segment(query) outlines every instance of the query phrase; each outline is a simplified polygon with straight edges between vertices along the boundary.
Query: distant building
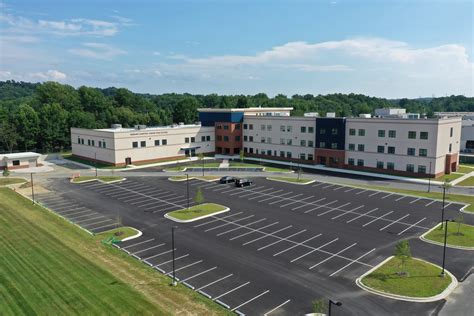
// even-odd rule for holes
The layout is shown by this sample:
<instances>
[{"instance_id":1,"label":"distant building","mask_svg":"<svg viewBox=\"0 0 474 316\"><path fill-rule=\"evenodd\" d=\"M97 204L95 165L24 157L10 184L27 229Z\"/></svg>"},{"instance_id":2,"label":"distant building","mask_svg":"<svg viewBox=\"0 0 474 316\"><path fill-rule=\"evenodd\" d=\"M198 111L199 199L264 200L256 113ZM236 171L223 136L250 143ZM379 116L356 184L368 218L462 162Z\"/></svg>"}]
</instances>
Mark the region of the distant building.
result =
<instances>
[{"instance_id":1,"label":"distant building","mask_svg":"<svg viewBox=\"0 0 474 316\"><path fill-rule=\"evenodd\" d=\"M474 153L474 112L435 112L436 117L462 117L462 122L461 139L460 148L461 152Z\"/></svg>"},{"instance_id":2,"label":"distant building","mask_svg":"<svg viewBox=\"0 0 474 316\"><path fill-rule=\"evenodd\" d=\"M0 154L0 170L7 169L11 170L14 169L33 167L36 167L42 165L38 163L38 160L41 155L37 153L31 152L21 152L23 153Z\"/></svg>"}]
</instances>

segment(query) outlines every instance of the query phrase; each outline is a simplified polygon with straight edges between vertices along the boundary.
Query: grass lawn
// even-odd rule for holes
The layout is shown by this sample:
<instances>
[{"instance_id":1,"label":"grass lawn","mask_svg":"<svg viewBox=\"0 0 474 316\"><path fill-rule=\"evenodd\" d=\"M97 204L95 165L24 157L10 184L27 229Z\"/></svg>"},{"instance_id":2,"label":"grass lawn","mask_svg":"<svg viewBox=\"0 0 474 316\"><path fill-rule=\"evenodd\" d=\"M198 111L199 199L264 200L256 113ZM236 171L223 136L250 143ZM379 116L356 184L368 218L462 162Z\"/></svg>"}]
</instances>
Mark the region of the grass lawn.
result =
<instances>
[{"instance_id":1,"label":"grass lawn","mask_svg":"<svg viewBox=\"0 0 474 316\"><path fill-rule=\"evenodd\" d=\"M314 181L311 179L307 179L301 178L299 179L291 177L269 177L266 179L273 180L284 181L294 183L301 183L306 184L312 182L310 181Z\"/></svg>"},{"instance_id":2,"label":"grass lawn","mask_svg":"<svg viewBox=\"0 0 474 316\"><path fill-rule=\"evenodd\" d=\"M176 219L183 220L189 220L219 212L224 210L226 207L218 204L210 203L206 203L193 206L188 209L184 209L173 211L167 214L167 215Z\"/></svg>"},{"instance_id":3,"label":"grass lawn","mask_svg":"<svg viewBox=\"0 0 474 316\"><path fill-rule=\"evenodd\" d=\"M91 176L79 176L81 177L77 177L72 180L73 183L80 183L85 181L94 180L100 180L104 182L110 182L120 180L124 178L120 176L97 176L99 177Z\"/></svg>"},{"instance_id":4,"label":"grass lawn","mask_svg":"<svg viewBox=\"0 0 474 316\"><path fill-rule=\"evenodd\" d=\"M427 192L421 191L392 188L383 186L361 185L356 185L356 187L371 189L381 190L385 191L417 196L422 197L437 199L442 199L442 193L432 192ZM465 209L465 211L474 213L474 196L457 194L452 194L446 193L446 201L453 202L459 202L469 204Z\"/></svg>"},{"instance_id":5,"label":"grass lawn","mask_svg":"<svg viewBox=\"0 0 474 316\"><path fill-rule=\"evenodd\" d=\"M96 166L94 163L94 162L88 160L73 156L72 155L71 153L65 153L67 154L62 154L62 157L65 159L77 162L94 167ZM122 167L116 167L110 164L106 164L98 162L97 161L97 168L106 169L113 169L124 168Z\"/></svg>"},{"instance_id":6,"label":"grass lawn","mask_svg":"<svg viewBox=\"0 0 474 316\"><path fill-rule=\"evenodd\" d=\"M70 315L135 315L139 314L148 315L192 314L199 315L231 315L228 311L193 291L181 285L170 287L170 279L160 274L114 247L104 245L87 233L19 195L6 187L0 189L0 248L0 315L55 315L59 314Z\"/></svg>"},{"instance_id":7,"label":"grass lawn","mask_svg":"<svg viewBox=\"0 0 474 316\"><path fill-rule=\"evenodd\" d=\"M164 166L164 169L168 171L181 171L185 168L202 168L202 163L197 163L193 164L180 166L168 167ZM215 162L211 163L206 163L204 164L204 168L215 168L219 167L220 163L218 162Z\"/></svg>"},{"instance_id":8,"label":"grass lawn","mask_svg":"<svg viewBox=\"0 0 474 316\"><path fill-rule=\"evenodd\" d=\"M444 182L445 181L451 182L452 181L463 176L464 176L464 174L456 173L450 173L452 174L447 174L440 177L433 179L436 181Z\"/></svg>"},{"instance_id":9,"label":"grass lawn","mask_svg":"<svg viewBox=\"0 0 474 316\"><path fill-rule=\"evenodd\" d=\"M212 176L192 176L188 178L190 179L207 180L209 181L216 180L220 179L220 177ZM179 181L186 180L187 177L185 176L173 176L169 178L170 180Z\"/></svg>"},{"instance_id":10,"label":"grass lawn","mask_svg":"<svg viewBox=\"0 0 474 316\"><path fill-rule=\"evenodd\" d=\"M465 174L470 172L474 172L474 166L471 167L465 166L460 165L460 166L457 172L463 173Z\"/></svg>"},{"instance_id":11,"label":"grass lawn","mask_svg":"<svg viewBox=\"0 0 474 316\"><path fill-rule=\"evenodd\" d=\"M95 238L100 241L111 237L115 237L115 239L120 240L136 235L138 231L130 227L129 227L123 226L125 227L121 227L106 231L95 235Z\"/></svg>"},{"instance_id":12,"label":"grass lawn","mask_svg":"<svg viewBox=\"0 0 474 316\"><path fill-rule=\"evenodd\" d=\"M410 259L406 264L406 270L409 276L401 276L396 273L400 271L400 260L394 257L376 270L366 276L361 280L363 284L369 287L382 292L413 297L428 297L436 295L442 292L448 287L451 282L451 278L447 273L445 277L440 277L441 269L428 263L415 259Z\"/></svg>"},{"instance_id":13,"label":"grass lawn","mask_svg":"<svg viewBox=\"0 0 474 316\"><path fill-rule=\"evenodd\" d=\"M17 178L4 177L0 178L0 186L3 186L13 184L17 184L27 182L26 180L22 178Z\"/></svg>"},{"instance_id":14,"label":"grass lawn","mask_svg":"<svg viewBox=\"0 0 474 316\"><path fill-rule=\"evenodd\" d=\"M290 170L288 169L273 167L265 166L265 165L246 163L238 162L234 161L230 161L230 167L241 167L246 168L244 167L251 168L265 168L264 171L269 172L290 172Z\"/></svg>"},{"instance_id":15,"label":"grass lawn","mask_svg":"<svg viewBox=\"0 0 474 316\"><path fill-rule=\"evenodd\" d=\"M458 223L448 223L447 244L458 246L470 247L474 247L474 226L465 224L461 224L460 231L461 235L458 235ZM427 239L438 242L444 243L444 236L445 232L444 229L439 229L439 224L436 229L433 230L428 234L424 236Z\"/></svg>"},{"instance_id":16,"label":"grass lawn","mask_svg":"<svg viewBox=\"0 0 474 316\"><path fill-rule=\"evenodd\" d=\"M474 186L474 176L471 176L464 180L456 184L456 185L461 186Z\"/></svg>"}]
</instances>

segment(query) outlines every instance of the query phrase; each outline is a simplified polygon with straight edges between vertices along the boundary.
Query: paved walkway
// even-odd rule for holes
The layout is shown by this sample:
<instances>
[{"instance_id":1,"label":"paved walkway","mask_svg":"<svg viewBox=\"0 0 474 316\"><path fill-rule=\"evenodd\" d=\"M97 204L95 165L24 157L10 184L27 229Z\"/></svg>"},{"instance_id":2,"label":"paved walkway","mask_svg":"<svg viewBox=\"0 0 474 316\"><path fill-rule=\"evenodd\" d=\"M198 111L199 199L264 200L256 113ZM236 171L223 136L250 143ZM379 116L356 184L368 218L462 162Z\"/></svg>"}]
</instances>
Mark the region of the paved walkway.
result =
<instances>
[{"instance_id":1,"label":"paved walkway","mask_svg":"<svg viewBox=\"0 0 474 316\"><path fill-rule=\"evenodd\" d=\"M451 294L446 300L446 303L438 315L443 316L472 316L474 309L474 274L471 274L464 282L460 282L458 286Z\"/></svg>"},{"instance_id":2,"label":"paved walkway","mask_svg":"<svg viewBox=\"0 0 474 316\"><path fill-rule=\"evenodd\" d=\"M230 164L229 166L229 161L228 159L224 159L220 165L219 164L219 168L229 168Z\"/></svg>"},{"instance_id":3,"label":"paved walkway","mask_svg":"<svg viewBox=\"0 0 474 316\"><path fill-rule=\"evenodd\" d=\"M459 178L456 179L452 181L451 182L452 185L457 185L459 183L472 176L474 176L474 168L473 171L469 173L465 174Z\"/></svg>"}]
</instances>

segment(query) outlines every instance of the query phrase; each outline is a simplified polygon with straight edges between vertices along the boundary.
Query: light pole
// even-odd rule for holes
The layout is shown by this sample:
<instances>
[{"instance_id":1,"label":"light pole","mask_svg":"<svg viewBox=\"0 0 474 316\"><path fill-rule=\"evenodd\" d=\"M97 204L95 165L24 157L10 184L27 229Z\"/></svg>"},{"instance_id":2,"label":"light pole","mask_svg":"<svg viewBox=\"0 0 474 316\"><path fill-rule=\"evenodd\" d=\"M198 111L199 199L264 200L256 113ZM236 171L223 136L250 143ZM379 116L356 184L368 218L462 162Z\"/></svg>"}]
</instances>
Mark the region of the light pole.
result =
<instances>
[{"instance_id":1,"label":"light pole","mask_svg":"<svg viewBox=\"0 0 474 316\"><path fill-rule=\"evenodd\" d=\"M31 178L30 182L31 182L32 198L33 204L35 204L34 188L33 175L33 173L30 173L30 180Z\"/></svg>"},{"instance_id":2,"label":"light pole","mask_svg":"<svg viewBox=\"0 0 474 316\"><path fill-rule=\"evenodd\" d=\"M444 228L443 227L444 218L445 206L445 197L447 186L448 185L446 181L445 181L442 186L443 190L442 208L442 210L441 225L440 229Z\"/></svg>"},{"instance_id":3,"label":"light pole","mask_svg":"<svg viewBox=\"0 0 474 316\"><path fill-rule=\"evenodd\" d=\"M186 179L187 195L187 209L189 209L189 175L190 174L186 173Z\"/></svg>"},{"instance_id":4,"label":"light pole","mask_svg":"<svg viewBox=\"0 0 474 316\"><path fill-rule=\"evenodd\" d=\"M173 268L172 274L173 280L172 285L175 286L177 285L175 273L175 251L174 236L174 232L177 227L173 226L172 227L172 270Z\"/></svg>"},{"instance_id":5,"label":"light pole","mask_svg":"<svg viewBox=\"0 0 474 316\"><path fill-rule=\"evenodd\" d=\"M445 222L445 234L444 239L443 256L442 267L442 271L440 275L440 276L444 277L445 275L445 266L446 248L447 238L448 222L454 222L454 220L446 219Z\"/></svg>"},{"instance_id":6,"label":"light pole","mask_svg":"<svg viewBox=\"0 0 474 316\"><path fill-rule=\"evenodd\" d=\"M331 308L332 304L333 304L337 306L341 306L342 304L341 302L337 301L332 301L330 298L328 308L328 316L331 316Z\"/></svg>"},{"instance_id":7,"label":"light pole","mask_svg":"<svg viewBox=\"0 0 474 316\"><path fill-rule=\"evenodd\" d=\"M95 173L95 174L96 179L98 175L97 166L97 156L95 151L94 155L94 159Z\"/></svg>"},{"instance_id":8,"label":"light pole","mask_svg":"<svg viewBox=\"0 0 474 316\"><path fill-rule=\"evenodd\" d=\"M428 185L428 192L430 192L431 180L432 167L432 163L430 160L429 166L430 164L429 170Z\"/></svg>"}]
</instances>

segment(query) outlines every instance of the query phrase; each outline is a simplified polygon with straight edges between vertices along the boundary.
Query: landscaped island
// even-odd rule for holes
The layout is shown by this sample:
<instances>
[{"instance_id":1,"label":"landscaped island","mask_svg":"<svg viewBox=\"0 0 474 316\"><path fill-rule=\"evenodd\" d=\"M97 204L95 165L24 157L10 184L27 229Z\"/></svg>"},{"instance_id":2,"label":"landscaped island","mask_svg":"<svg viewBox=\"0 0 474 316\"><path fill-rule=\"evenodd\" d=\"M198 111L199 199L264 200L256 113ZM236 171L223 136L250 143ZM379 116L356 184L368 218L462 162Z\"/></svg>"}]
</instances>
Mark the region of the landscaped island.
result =
<instances>
[{"instance_id":1,"label":"landscaped island","mask_svg":"<svg viewBox=\"0 0 474 316\"><path fill-rule=\"evenodd\" d=\"M165 214L166 218L179 222L189 222L194 221L208 217L214 215L229 211L229 208L225 207L225 206L213 203L204 203L202 204L196 205L187 209L187 208L174 211Z\"/></svg>"}]
</instances>

